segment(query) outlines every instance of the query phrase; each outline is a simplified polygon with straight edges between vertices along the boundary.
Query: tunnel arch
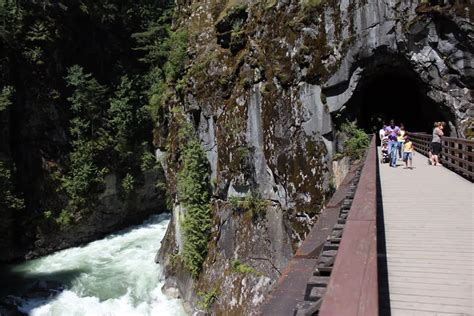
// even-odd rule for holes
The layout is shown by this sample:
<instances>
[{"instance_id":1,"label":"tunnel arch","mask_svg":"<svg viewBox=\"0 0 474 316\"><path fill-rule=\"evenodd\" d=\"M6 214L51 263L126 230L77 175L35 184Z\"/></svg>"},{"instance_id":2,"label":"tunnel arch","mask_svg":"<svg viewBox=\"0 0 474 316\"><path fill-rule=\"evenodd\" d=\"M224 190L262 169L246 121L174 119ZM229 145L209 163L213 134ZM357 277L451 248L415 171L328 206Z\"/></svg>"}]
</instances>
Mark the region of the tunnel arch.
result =
<instances>
[{"instance_id":1,"label":"tunnel arch","mask_svg":"<svg viewBox=\"0 0 474 316\"><path fill-rule=\"evenodd\" d=\"M345 121L356 122L359 127L370 133L374 133L392 118L398 124L403 123L408 131L431 133L434 122L443 121L447 123L445 135L456 136L456 118L453 110L445 104L437 102L428 96L432 88L422 80L408 62L396 56L374 56L362 65L363 69L360 73L356 86L350 97L339 110L332 113L333 121L337 128ZM330 95L332 91L328 90L324 92Z\"/></svg>"}]
</instances>

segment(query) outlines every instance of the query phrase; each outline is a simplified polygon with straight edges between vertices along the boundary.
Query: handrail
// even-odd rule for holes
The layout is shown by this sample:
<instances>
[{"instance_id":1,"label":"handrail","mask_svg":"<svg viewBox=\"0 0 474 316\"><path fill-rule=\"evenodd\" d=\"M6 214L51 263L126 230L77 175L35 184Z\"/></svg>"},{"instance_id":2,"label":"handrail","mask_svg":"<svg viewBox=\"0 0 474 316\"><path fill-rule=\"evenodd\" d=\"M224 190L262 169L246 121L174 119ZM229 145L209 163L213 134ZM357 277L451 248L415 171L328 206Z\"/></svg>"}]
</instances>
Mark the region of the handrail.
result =
<instances>
[{"instance_id":1,"label":"handrail","mask_svg":"<svg viewBox=\"0 0 474 316\"><path fill-rule=\"evenodd\" d=\"M376 215L377 211L376 193L377 189L376 181L377 177L376 170L377 162L375 136L372 139L350 211L344 230L341 242L321 308L320 315L326 316L335 315L355 316L360 315L374 316L379 314L378 291L377 244Z\"/></svg>"},{"instance_id":2,"label":"handrail","mask_svg":"<svg viewBox=\"0 0 474 316\"><path fill-rule=\"evenodd\" d=\"M325 254L325 247L328 246L328 242L336 231L335 227L340 226L339 222L342 218L343 210L347 205L351 205L364 161L360 161L353 164L342 182L325 207L321 212L317 221L299 248L282 273L277 285L267 298L261 309L259 314L272 316L303 315L309 315L314 313L320 309L324 291L314 296L311 293L314 287L325 290L329 277L322 277L323 280L318 279L318 285L313 284L316 269L322 254ZM330 247L339 246L339 242L334 239L334 243L330 243ZM337 240L340 237L332 237Z\"/></svg>"},{"instance_id":3,"label":"handrail","mask_svg":"<svg viewBox=\"0 0 474 316\"><path fill-rule=\"evenodd\" d=\"M439 158L441 163L448 168L474 182L474 141L465 139L446 137L442 137L442 152ZM415 150L429 157L429 153L431 146L431 142L432 138L431 135L423 133L409 133L409 135L414 144Z\"/></svg>"}]
</instances>

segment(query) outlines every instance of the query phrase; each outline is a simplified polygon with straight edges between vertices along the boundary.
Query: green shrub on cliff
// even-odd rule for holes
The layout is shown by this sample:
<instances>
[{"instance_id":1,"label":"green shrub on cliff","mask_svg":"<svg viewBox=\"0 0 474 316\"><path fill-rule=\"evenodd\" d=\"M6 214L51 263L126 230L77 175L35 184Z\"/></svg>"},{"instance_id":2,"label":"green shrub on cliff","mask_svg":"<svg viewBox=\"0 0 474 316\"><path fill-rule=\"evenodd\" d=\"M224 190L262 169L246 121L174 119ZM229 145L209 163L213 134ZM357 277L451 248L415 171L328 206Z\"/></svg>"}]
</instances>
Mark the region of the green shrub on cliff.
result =
<instances>
[{"instance_id":1,"label":"green shrub on cliff","mask_svg":"<svg viewBox=\"0 0 474 316\"><path fill-rule=\"evenodd\" d=\"M134 191L135 187L135 180L133 176L129 173L127 173L125 177L122 180L122 187L124 191L127 195L131 194Z\"/></svg>"},{"instance_id":2,"label":"green shrub on cliff","mask_svg":"<svg viewBox=\"0 0 474 316\"><path fill-rule=\"evenodd\" d=\"M163 49L167 51L167 60L164 66L164 70L165 78L169 81L174 81L181 75L184 70L185 63L187 56L188 34L185 30L180 30L173 32L171 32L169 37L163 44Z\"/></svg>"},{"instance_id":3,"label":"green shrub on cliff","mask_svg":"<svg viewBox=\"0 0 474 316\"><path fill-rule=\"evenodd\" d=\"M308 9L316 8L320 6L324 0L301 0L301 5L302 3L303 8Z\"/></svg>"},{"instance_id":4,"label":"green shrub on cliff","mask_svg":"<svg viewBox=\"0 0 474 316\"><path fill-rule=\"evenodd\" d=\"M347 122L341 125L341 132L347 135L348 137L344 143L344 155L348 156L354 159L360 159L369 145L370 141L369 137L364 130L357 128L356 124Z\"/></svg>"},{"instance_id":5,"label":"green shrub on cliff","mask_svg":"<svg viewBox=\"0 0 474 316\"><path fill-rule=\"evenodd\" d=\"M207 204L210 198L209 189L209 181L208 162L204 151L197 140L190 140L182 152L181 160L182 162L182 168L178 174L178 191L180 200L186 205L198 205Z\"/></svg>"},{"instance_id":6,"label":"green shrub on cliff","mask_svg":"<svg viewBox=\"0 0 474 316\"><path fill-rule=\"evenodd\" d=\"M72 216L71 212L66 209L62 210L58 217L55 220L58 225L62 228L65 228L70 225L72 220Z\"/></svg>"},{"instance_id":7,"label":"green shrub on cliff","mask_svg":"<svg viewBox=\"0 0 474 316\"><path fill-rule=\"evenodd\" d=\"M184 72L186 63L187 55L188 35L187 31L182 29L171 30L171 22L174 9L170 6L164 10L162 16L155 21L150 23L145 31L131 35L137 43L135 50L143 52L145 56L140 60L149 65L150 69L145 76L145 80L148 86L148 109L151 115L154 119L158 119L164 107L164 103L168 96L172 95L172 85L181 77Z\"/></svg>"},{"instance_id":8,"label":"green shrub on cliff","mask_svg":"<svg viewBox=\"0 0 474 316\"><path fill-rule=\"evenodd\" d=\"M181 153L181 168L178 174L178 181L177 185L179 198L185 207L186 211L183 222L184 243L184 247L182 255L185 266L190 271L192 275L196 277L199 273L207 253L208 241L211 225L210 192L208 162L204 151L195 137L192 137L185 145Z\"/></svg>"},{"instance_id":9,"label":"green shrub on cliff","mask_svg":"<svg viewBox=\"0 0 474 316\"><path fill-rule=\"evenodd\" d=\"M261 276L261 273L249 265L240 261L241 260L233 260L231 264L233 273L234 272L244 274L252 274L256 276Z\"/></svg>"},{"instance_id":10,"label":"green shrub on cliff","mask_svg":"<svg viewBox=\"0 0 474 316\"><path fill-rule=\"evenodd\" d=\"M156 156L152 153L146 150L145 149L141 157L141 163L140 168L142 172L145 172L152 169L161 167L157 160Z\"/></svg>"},{"instance_id":11,"label":"green shrub on cliff","mask_svg":"<svg viewBox=\"0 0 474 316\"><path fill-rule=\"evenodd\" d=\"M12 96L14 91L14 88L10 86L6 86L2 88L0 92L0 112L5 110L12 104L11 99Z\"/></svg>"},{"instance_id":12,"label":"green shrub on cliff","mask_svg":"<svg viewBox=\"0 0 474 316\"><path fill-rule=\"evenodd\" d=\"M150 41L154 41L143 49L150 50L145 61L150 64L150 70L146 76L146 80L149 86L148 94L149 98L149 104L148 109L154 120L157 119L164 107L164 103L169 96L173 94L172 86L182 76L186 62L187 54L186 50L188 42L188 35L186 31L179 30L173 32L166 28L167 38L158 40L154 39L154 35L147 33L143 33L136 37L139 43L144 45ZM180 81L180 86L184 83ZM148 36L142 35L147 34Z\"/></svg>"},{"instance_id":13,"label":"green shrub on cliff","mask_svg":"<svg viewBox=\"0 0 474 316\"><path fill-rule=\"evenodd\" d=\"M4 162L0 160L0 210L19 210L24 208L24 200L20 198L15 194L12 179L12 168Z\"/></svg>"},{"instance_id":14,"label":"green shrub on cliff","mask_svg":"<svg viewBox=\"0 0 474 316\"><path fill-rule=\"evenodd\" d=\"M250 212L253 220L257 220L264 217L269 203L267 200L263 199L256 193L253 193L243 198L231 197L229 200L234 210L241 212Z\"/></svg>"},{"instance_id":15,"label":"green shrub on cliff","mask_svg":"<svg viewBox=\"0 0 474 316\"><path fill-rule=\"evenodd\" d=\"M195 278L200 272L208 250L208 241L211 224L211 214L209 205L191 205L193 206L188 206L186 212L183 223L183 227L185 239L183 249L183 257L186 268L187 268Z\"/></svg>"},{"instance_id":16,"label":"green shrub on cliff","mask_svg":"<svg viewBox=\"0 0 474 316\"><path fill-rule=\"evenodd\" d=\"M209 291L205 292L199 291L198 294L199 300L197 304L199 308L204 309L202 310L207 311L212 304L218 299L220 292L219 293L219 288L218 286L214 286L214 288Z\"/></svg>"}]
</instances>

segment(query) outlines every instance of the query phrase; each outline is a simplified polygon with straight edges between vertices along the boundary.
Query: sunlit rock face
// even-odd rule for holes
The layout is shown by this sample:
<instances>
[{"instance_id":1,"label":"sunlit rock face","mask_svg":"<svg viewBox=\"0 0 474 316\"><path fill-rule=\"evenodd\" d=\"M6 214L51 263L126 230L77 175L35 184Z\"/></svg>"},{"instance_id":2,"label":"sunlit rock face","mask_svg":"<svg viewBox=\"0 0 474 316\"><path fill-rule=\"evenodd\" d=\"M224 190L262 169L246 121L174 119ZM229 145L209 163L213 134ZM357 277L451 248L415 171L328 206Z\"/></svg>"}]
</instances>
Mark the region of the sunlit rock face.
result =
<instances>
[{"instance_id":1,"label":"sunlit rock face","mask_svg":"<svg viewBox=\"0 0 474 316\"><path fill-rule=\"evenodd\" d=\"M451 124L454 135L464 136L464 129L473 116L472 108L473 64L472 57L473 31L471 22L473 7L467 4L456 4L452 6L430 6L426 4L421 5L416 1L374 1L364 4L349 5L347 1L342 1L340 6L341 14L331 15L329 24L326 21L330 46L337 47L346 41L337 41L338 36L351 39L346 49L342 49L341 55L333 60L337 69L322 85L327 97L327 102L331 112L339 111L346 105L356 89L360 88L361 81L384 72L411 73L424 94L436 104L427 111L448 113L440 117ZM340 28L331 28L329 25L337 25L340 17L344 22Z\"/></svg>"},{"instance_id":2,"label":"sunlit rock face","mask_svg":"<svg viewBox=\"0 0 474 316\"><path fill-rule=\"evenodd\" d=\"M435 120L448 121L452 136L462 136L472 123L473 110L473 31L471 21L474 9L470 3L445 6L430 6L419 1L373 0L339 1L327 0L318 5L304 5L295 0L241 1L209 1L193 3L178 1L179 20L176 25L188 29L190 41L188 52L192 59L177 94L170 104L182 106L196 129L210 164L215 210L211 247L201 276L192 282L182 268L168 266L168 275L189 301L197 303L197 291L209 291L219 283L221 294L218 304L211 305L210 310L218 314L224 312L222 305L234 312L256 313L265 296L272 288L279 274L251 258L266 255L275 267L284 266L314 221L330 194L334 183L332 157L341 141L335 130L346 119L361 120L364 113L360 95L368 92L376 80L389 76L408 78L419 95L418 112L431 113L423 120L431 124ZM229 198L256 195L271 202L267 216L255 222L247 222L229 211ZM166 253L180 253L176 215L175 224L171 226L160 260L166 260ZM236 275L230 268L232 260L237 259L260 271L261 275ZM270 233L277 223L283 237L275 238L272 233L265 244L252 240L252 234ZM369 129L393 113L375 112L364 128ZM165 139L161 136L154 140L159 147L165 148ZM239 227L238 233L249 238L240 239L236 235L235 227ZM173 170L168 169L168 179L175 179ZM275 209L283 215L274 218ZM253 242L259 245L258 249L250 247ZM281 256L273 256L277 247Z\"/></svg>"}]
</instances>

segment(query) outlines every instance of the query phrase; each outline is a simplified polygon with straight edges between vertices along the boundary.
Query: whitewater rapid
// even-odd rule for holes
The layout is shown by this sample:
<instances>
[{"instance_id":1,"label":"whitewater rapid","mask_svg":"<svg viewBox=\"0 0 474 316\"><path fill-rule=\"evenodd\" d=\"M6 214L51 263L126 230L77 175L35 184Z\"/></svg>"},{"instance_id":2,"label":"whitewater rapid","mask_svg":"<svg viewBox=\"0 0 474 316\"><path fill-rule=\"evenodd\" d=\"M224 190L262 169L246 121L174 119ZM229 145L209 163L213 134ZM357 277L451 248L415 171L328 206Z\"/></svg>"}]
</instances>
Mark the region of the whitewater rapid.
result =
<instances>
[{"instance_id":1,"label":"whitewater rapid","mask_svg":"<svg viewBox=\"0 0 474 316\"><path fill-rule=\"evenodd\" d=\"M99 316L172 315L185 315L181 300L171 299L163 295L161 291L163 284L160 265L154 262L154 258L159 248L169 222L169 215L159 215L153 217L143 224L120 232L81 247L70 248L45 257L25 262L13 267L11 272L22 276L23 279L30 280L46 279L60 282L65 285L65 289L55 296L48 299L21 299L21 311L34 316L80 316L84 315Z\"/></svg>"}]
</instances>

